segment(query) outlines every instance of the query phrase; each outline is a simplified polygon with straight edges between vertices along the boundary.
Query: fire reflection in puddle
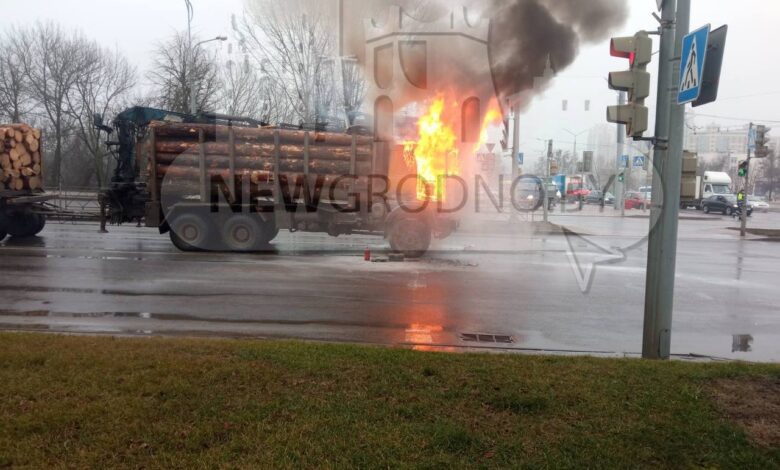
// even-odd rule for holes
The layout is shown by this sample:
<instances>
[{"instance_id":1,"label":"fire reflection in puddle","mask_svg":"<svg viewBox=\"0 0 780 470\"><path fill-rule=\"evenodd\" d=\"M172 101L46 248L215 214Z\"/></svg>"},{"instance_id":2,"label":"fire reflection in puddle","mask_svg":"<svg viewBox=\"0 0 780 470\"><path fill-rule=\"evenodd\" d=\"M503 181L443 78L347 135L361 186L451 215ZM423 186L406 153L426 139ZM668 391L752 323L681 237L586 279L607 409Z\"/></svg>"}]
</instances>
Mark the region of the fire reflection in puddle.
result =
<instances>
[{"instance_id":1,"label":"fire reflection in puddle","mask_svg":"<svg viewBox=\"0 0 780 470\"><path fill-rule=\"evenodd\" d=\"M433 334L443 332L443 325L412 324L405 331L405 342L415 344L432 344L434 341Z\"/></svg>"}]
</instances>

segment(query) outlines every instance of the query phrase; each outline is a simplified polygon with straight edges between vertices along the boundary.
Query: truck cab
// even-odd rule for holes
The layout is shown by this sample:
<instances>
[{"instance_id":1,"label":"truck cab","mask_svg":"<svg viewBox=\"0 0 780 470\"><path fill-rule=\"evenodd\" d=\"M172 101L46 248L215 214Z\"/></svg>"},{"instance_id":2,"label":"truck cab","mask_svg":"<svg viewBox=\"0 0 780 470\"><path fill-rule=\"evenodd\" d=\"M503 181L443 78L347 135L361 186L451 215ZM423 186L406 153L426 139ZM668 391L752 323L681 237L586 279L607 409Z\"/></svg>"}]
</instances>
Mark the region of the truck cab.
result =
<instances>
[{"instance_id":1,"label":"truck cab","mask_svg":"<svg viewBox=\"0 0 780 470\"><path fill-rule=\"evenodd\" d=\"M702 184L702 192L701 199L705 199L713 195L722 195L731 194L731 184L732 182L728 174L724 172L706 171L704 173Z\"/></svg>"}]
</instances>

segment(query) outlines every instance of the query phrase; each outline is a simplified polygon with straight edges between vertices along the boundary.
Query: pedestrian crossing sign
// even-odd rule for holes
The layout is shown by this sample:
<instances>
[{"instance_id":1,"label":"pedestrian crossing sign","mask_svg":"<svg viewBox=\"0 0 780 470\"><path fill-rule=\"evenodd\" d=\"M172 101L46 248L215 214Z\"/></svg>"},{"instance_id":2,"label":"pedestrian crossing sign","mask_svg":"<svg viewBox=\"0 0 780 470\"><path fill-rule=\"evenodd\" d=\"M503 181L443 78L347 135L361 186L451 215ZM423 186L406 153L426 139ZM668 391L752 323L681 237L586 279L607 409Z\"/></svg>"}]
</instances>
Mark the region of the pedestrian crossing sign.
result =
<instances>
[{"instance_id":1,"label":"pedestrian crossing sign","mask_svg":"<svg viewBox=\"0 0 780 470\"><path fill-rule=\"evenodd\" d=\"M683 104L694 101L698 98L700 93L710 30L710 25L708 24L690 33L683 38L680 66L680 75L677 102L679 104Z\"/></svg>"}]
</instances>

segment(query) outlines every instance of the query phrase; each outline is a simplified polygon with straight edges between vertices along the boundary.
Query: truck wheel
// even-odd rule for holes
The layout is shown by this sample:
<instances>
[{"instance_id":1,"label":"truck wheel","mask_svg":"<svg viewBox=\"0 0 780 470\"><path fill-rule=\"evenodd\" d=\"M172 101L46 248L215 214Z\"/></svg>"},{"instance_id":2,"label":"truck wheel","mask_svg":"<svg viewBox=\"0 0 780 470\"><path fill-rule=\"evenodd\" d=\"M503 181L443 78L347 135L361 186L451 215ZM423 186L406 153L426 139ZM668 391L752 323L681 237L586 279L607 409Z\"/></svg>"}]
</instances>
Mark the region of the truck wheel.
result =
<instances>
[{"instance_id":1,"label":"truck wheel","mask_svg":"<svg viewBox=\"0 0 780 470\"><path fill-rule=\"evenodd\" d=\"M224 244L229 251L245 252L254 250L261 244L262 234L262 229L260 224L252 217L245 215L238 214L229 217L222 228L222 240Z\"/></svg>"},{"instance_id":2,"label":"truck wheel","mask_svg":"<svg viewBox=\"0 0 780 470\"><path fill-rule=\"evenodd\" d=\"M404 217L393 224L388 235L389 242L393 251L403 253L406 257L413 258L418 258L424 255L431 243L432 236L430 227L424 221L411 217Z\"/></svg>"},{"instance_id":3,"label":"truck wheel","mask_svg":"<svg viewBox=\"0 0 780 470\"><path fill-rule=\"evenodd\" d=\"M272 240L278 235L279 229L276 224L275 220L265 221L258 218L258 223L260 228L258 240L259 248L263 248L267 247Z\"/></svg>"},{"instance_id":4,"label":"truck wheel","mask_svg":"<svg viewBox=\"0 0 780 470\"><path fill-rule=\"evenodd\" d=\"M21 213L7 218L7 231L12 237L21 238L34 236L43 228L38 215L31 213ZM45 218L43 223L45 224Z\"/></svg>"},{"instance_id":5,"label":"truck wheel","mask_svg":"<svg viewBox=\"0 0 780 470\"><path fill-rule=\"evenodd\" d=\"M45 216L42 214L32 214L36 221L36 222L33 233L29 236L34 236L38 234L42 231L45 226L47 221Z\"/></svg>"},{"instance_id":6,"label":"truck wheel","mask_svg":"<svg viewBox=\"0 0 780 470\"><path fill-rule=\"evenodd\" d=\"M5 215L1 210L0 213L0 241L2 241L8 235L7 230L6 219L7 219Z\"/></svg>"},{"instance_id":7,"label":"truck wheel","mask_svg":"<svg viewBox=\"0 0 780 470\"><path fill-rule=\"evenodd\" d=\"M193 213L178 215L171 224L170 237L173 244L181 251L188 251L211 250L215 249L214 242L213 231L211 225L205 218L198 214Z\"/></svg>"}]
</instances>

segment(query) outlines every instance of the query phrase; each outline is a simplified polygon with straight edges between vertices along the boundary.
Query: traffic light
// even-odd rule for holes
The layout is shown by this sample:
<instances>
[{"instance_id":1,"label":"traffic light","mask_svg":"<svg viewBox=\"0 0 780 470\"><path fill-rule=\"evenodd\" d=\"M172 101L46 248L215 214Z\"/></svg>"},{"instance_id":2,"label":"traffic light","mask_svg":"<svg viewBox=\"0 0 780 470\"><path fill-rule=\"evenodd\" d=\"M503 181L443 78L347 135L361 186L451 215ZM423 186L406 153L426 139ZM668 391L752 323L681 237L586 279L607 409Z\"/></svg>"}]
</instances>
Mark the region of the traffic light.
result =
<instances>
[{"instance_id":1,"label":"traffic light","mask_svg":"<svg viewBox=\"0 0 780 470\"><path fill-rule=\"evenodd\" d=\"M650 88L650 75L646 69L651 60L652 52L652 41L646 32L641 31L630 37L622 37L612 38L610 46L610 54L615 57L628 58L630 66L629 70L609 73L608 83L610 89L628 92L628 103L624 105L611 106L607 107L607 122L626 124L626 132L629 137L641 137L648 127L648 109L644 104L644 100L649 96Z\"/></svg>"},{"instance_id":2,"label":"traffic light","mask_svg":"<svg viewBox=\"0 0 780 470\"><path fill-rule=\"evenodd\" d=\"M754 154L755 158L763 158L768 156L769 152L767 135L771 129L763 125L757 125L756 128L756 139L755 144L756 146Z\"/></svg>"},{"instance_id":3,"label":"traffic light","mask_svg":"<svg viewBox=\"0 0 780 470\"><path fill-rule=\"evenodd\" d=\"M625 178L623 172L621 172L618 176L618 181L621 183L623 183Z\"/></svg>"},{"instance_id":4,"label":"traffic light","mask_svg":"<svg viewBox=\"0 0 780 470\"><path fill-rule=\"evenodd\" d=\"M738 176L741 177L746 177L748 173L749 164L748 160L744 160L739 163L738 168Z\"/></svg>"}]
</instances>

